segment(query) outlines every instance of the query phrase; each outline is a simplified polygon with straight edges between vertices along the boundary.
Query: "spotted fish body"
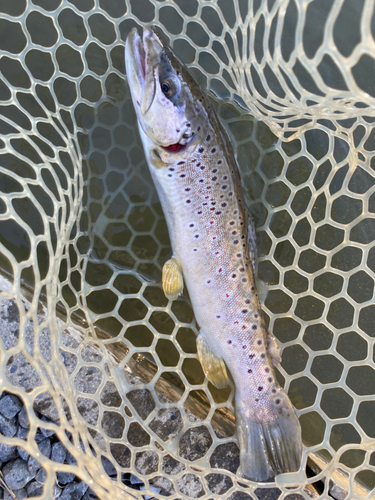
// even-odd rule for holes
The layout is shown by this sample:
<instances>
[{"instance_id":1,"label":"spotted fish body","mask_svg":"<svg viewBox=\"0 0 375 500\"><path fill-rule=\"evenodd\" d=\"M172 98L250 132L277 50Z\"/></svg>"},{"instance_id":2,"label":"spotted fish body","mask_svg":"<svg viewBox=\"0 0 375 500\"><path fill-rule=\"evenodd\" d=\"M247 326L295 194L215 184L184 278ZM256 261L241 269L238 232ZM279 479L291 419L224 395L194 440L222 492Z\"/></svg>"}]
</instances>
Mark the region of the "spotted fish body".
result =
<instances>
[{"instance_id":1,"label":"spotted fish body","mask_svg":"<svg viewBox=\"0 0 375 500\"><path fill-rule=\"evenodd\" d=\"M142 42L135 29L129 34L126 47L126 68L145 152L153 179L159 195L168 226L174 257L165 273L167 283L168 276L184 278L200 330L197 347L208 378L219 387L226 385L226 366L232 375L236 388L236 410L237 430L241 453L241 465L244 476L260 482L280 473L299 470L302 450L300 427L289 399L276 380L274 370L279 361L278 350L264 323L255 284L253 264L255 243L252 222L245 205L240 179L231 146L207 98L183 65L152 29L145 29ZM179 293L170 293L174 299Z\"/></svg>"}]
</instances>

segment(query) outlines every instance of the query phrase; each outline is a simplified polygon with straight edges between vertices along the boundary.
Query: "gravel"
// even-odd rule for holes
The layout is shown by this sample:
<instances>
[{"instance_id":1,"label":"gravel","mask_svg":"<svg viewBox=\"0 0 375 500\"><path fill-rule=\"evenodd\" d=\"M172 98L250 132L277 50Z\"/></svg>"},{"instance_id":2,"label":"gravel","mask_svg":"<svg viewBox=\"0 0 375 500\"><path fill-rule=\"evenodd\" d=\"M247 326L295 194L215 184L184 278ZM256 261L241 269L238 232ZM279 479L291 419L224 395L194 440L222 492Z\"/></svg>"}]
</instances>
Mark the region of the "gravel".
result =
<instances>
[{"instance_id":1,"label":"gravel","mask_svg":"<svg viewBox=\"0 0 375 500\"><path fill-rule=\"evenodd\" d=\"M22 403L18 397L14 395L5 395L0 401L0 413L5 417L8 419L11 419L17 415L21 410L23 406Z\"/></svg>"},{"instance_id":2,"label":"gravel","mask_svg":"<svg viewBox=\"0 0 375 500\"><path fill-rule=\"evenodd\" d=\"M4 467L2 471L4 476L5 481L8 487L13 490L17 490L25 487L29 481L30 481L35 477L35 473L29 470L27 462L19 458L15 460L7 463Z\"/></svg>"}]
</instances>

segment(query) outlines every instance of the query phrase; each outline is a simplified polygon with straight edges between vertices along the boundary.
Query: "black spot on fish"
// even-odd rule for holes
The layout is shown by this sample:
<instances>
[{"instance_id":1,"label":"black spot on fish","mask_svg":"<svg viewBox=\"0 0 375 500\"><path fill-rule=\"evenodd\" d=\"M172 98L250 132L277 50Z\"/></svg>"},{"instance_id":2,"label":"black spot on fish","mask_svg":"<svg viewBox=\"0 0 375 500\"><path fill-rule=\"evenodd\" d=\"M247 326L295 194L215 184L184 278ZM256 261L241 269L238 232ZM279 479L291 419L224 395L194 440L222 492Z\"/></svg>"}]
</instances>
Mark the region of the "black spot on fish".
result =
<instances>
[{"instance_id":1,"label":"black spot on fish","mask_svg":"<svg viewBox=\"0 0 375 500\"><path fill-rule=\"evenodd\" d=\"M258 388L258 391L262 391L263 389L262 385L261 387L260 385Z\"/></svg>"},{"instance_id":2,"label":"black spot on fish","mask_svg":"<svg viewBox=\"0 0 375 500\"><path fill-rule=\"evenodd\" d=\"M223 212L219 211L216 211L215 214L217 215L219 215Z\"/></svg>"},{"instance_id":3,"label":"black spot on fish","mask_svg":"<svg viewBox=\"0 0 375 500\"><path fill-rule=\"evenodd\" d=\"M254 371L252 369L248 369L248 373L252 374L251 373Z\"/></svg>"},{"instance_id":4,"label":"black spot on fish","mask_svg":"<svg viewBox=\"0 0 375 500\"><path fill-rule=\"evenodd\" d=\"M216 148L213 148L211 151L211 153L215 153L216 152Z\"/></svg>"},{"instance_id":5,"label":"black spot on fish","mask_svg":"<svg viewBox=\"0 0 375 500\"><path fill-rule=\"evenodd\" d=\"M281 401L279 400L281 399L276 399L275 402L278 406L279 405Z\"/></svg>"},{"instance_id":6,"label":"black spot on fish","mask_svg":"<svg viewBox=\"0 0 375 500\"><path fill-rule=\"evenodd\" d=\"M181 161L177 163L177 165L181 165L185 164L185 161Z\"/></svg>"},{"instance_id":7,"label":"black spot on fish","mask_svg":"<svg viewBox=\"0 0 375 500\"><path fill-rule=\"evenodd\" d=\"M206 140L207 141L209 141L211 137L209 136L211 135L207 135Z\"/></svg>"},{"instance_id":8,"label":"black spot on fish","mask_svg":"<svg viewBox=\"0 0 375 500\"><path fill-rule=\"evenodd\" d=\"M254 330L258 329L257 328L257 325L255 324L253 324L251 328Z\"/></svg>"},{"instance_id":9,"label":"black spot on fish","mask_svg":"<svg viewBox=\"0 0 375 500\"><path fill-rule=\"evenodd\" d=\"M246 304L250 304L250 300L248 299L246 299L245 302Z\"/></svg>"},{"instance_id":10,"label":"black spot on fish","mask_svg":"<svg viewBox=\"0 0 375 500\"><path fill-rule=\"evenodd\" d=\"M204 152L204 148L202 147L201 147L198 149L199 153L203 153Z\"/></svg>"},{"instance_id":11,"label":"black spot on fish","mask_svg":"<svg viewBox=\"0 0 375 500\"><path fill-rule=\"evenodd\" d=\"M257 342L258 345L261 345L262 343L261 339L260 341L259 339Z\"/></svg>"}]
</instances>

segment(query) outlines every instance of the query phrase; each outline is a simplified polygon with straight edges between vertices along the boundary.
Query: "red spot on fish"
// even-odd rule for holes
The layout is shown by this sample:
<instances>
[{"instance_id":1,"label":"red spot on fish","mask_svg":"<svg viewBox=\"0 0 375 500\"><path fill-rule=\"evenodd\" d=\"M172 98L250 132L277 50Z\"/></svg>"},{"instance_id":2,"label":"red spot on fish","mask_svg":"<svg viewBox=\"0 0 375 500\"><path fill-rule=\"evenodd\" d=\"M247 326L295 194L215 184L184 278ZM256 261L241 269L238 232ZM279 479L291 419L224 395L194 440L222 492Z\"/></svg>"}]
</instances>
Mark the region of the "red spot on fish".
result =
<instances>
[{"instance_id":1,"label":"red spot on fish","mask_svg":"<svg viewBox=\"0 0 375 500\"><path fill-rule=\"evenodd\" d=\"M214 235L213 240L216 240L217 237L215 236Z\"/></svg>"},{"instance_id":2,"label":"red spot on fish","mask_svg":"<svg viewBox=\"0 0 375 500\"><path fill-rule=\"evenodd\" d=\"M234 324L238 324L240 322L236 321L235 320Z\"/></svg>"},{"instance_id":3,"label":"red spot on fish","mask_svg":"<svg viewBox=\"0 0 375 500\"><path fill-rule=\"evenodd\" d=\"M226 297L229 298L230 296L230 294L226 293Z\"/></svg>"},{"instance_id":4,"label":"red spot on fish","mask_svg":"<svg viewBox=\"0 0 375 500\"><path fill-rule=\"evenodd\" d=\"M214 222L213 220L211 221L210 222L211 225L215 223Z\"/></svg>"},{"instance_id":5,"label":"red spot on fish","mask_svg":"<svg viewBox=\"0 0 375 500\"><path fill-rule=\"evenodd\" d=\"M222 272L222 268L219 268L218 272L221 273Z\"/></svg>"},{"instance_id":6,"label":"red spot on fish","mask_svg":"<svg viewBox=\"0 0 375 500\"><path fill-rule=\"evenodd\" d=\"M218 315L217 314L216 318L220 318L222 316Z\"/></svg>"},{"instance_id":7,"label":"red spot on fish","mask_svg":"<svg viewBox=\"0 0 375 500\"><path fill-rule=\"evenodd\" d=\"M247 349L247 345L245 345L244 344L243 349Z\"/></svg>"},{"instance_id":8,"label":"red spot on fish","mask_svg":"<svg viewBox=\"0 0 375 500\"><path fill-rule=\"evenodd\" d=\"M215 251L215 255L218 255L219 254L218 250L216 253Z\"/></svg>"}]
</instances>

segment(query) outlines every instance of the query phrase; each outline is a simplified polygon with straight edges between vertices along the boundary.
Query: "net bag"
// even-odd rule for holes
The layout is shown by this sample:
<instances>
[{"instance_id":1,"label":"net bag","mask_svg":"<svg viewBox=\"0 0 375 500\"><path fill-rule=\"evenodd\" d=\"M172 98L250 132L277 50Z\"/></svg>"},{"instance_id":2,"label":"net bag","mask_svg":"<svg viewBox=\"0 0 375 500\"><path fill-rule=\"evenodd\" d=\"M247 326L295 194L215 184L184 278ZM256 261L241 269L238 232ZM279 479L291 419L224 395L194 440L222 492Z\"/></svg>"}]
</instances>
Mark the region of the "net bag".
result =
<instances>
[{"instance_id":1,"label":"net bag","mask_svg":"<svg viewBox=\"0 0 375 500\"><path fill-rule=\"evenodd\" d=\"M373 0L31 0L0 1L0 381L0 492L20 498L148 499L189 498L239 500L332 498L373 499L375 483L375 377L373 339L375 335L374 277L375 267L375 135L374 131L375 63L375 17ZM302 428L304 451L300 482L257 484L241 478L233 408L234 386L219 391L206 380L196 354L197 325L187 295L169 303L161 288L161 269L171 252L166 224L143 153L124 69L124 41L131 28L156 24L212 100L234 146L248 202L257 230L258 259L257 270L266 320L283 349L278 378L296 407Z\"/></svg>"}]
</instances>

